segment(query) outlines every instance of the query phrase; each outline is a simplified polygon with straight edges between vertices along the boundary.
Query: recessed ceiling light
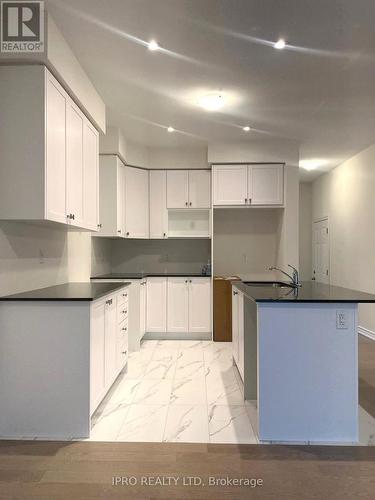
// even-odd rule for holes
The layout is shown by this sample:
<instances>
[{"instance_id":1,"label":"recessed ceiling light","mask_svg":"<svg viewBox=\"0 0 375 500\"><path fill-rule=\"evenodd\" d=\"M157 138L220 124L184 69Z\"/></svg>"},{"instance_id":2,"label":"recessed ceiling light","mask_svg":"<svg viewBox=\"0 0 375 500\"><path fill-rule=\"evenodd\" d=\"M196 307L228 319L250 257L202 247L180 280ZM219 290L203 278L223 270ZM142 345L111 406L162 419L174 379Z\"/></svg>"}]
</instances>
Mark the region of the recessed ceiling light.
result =
<instances>
[{"instance_id":1,"label":"recessed ceiling light","mask_svg":"<svg viewBox=\"0 0 375 500\"><path fill-rule=\"evenodd\" d=\"M282 39L280 39L274 44L274 48L281 50L285 48L286 44L285 40L281 38Z\"/></svg>"},{"instance_id":2,"label":"recessed ceiling light","mask_svg":"<svg viewBox=\"0 0 375 500\"><path fill-rule=\"evenodd\" d=\"M159 49L159 45L158 44L155 40L151 40L148 44L148 49L151 51L155 51Z\"/></svg>"},{"instance_id":3,"label":"recessed ceiling light","mask_svg":"<svg viewBox=\"0 0 375 500\"><path fill-rule=\"evenodd\" d=\"M175 131L176 130L172 127L170 125L167 129L168 132L171 133Z\"/></svg>"},{"instance_id":4,"label":"recessed ceiling light","mask_svg":"<svg viewBox=\"0 0 375 500\"><path fill-rule=\"evenodd\" d=\"M329 161L325 159L313 158L315 159L300 160L299 165L302 168L309 171L314 170L320 167L327 165Z\"/></svg>"},{"instance_id":5,"label":"recessed ceiling light","mask_svg":"<svg viewBox=\"0 0 375 500\"><path fill-rule=\"evenodd\" d=\"M250 131L250 127L248 126L244 126L243 129L243 131L248 132Z\"/></svg>"},{"instance_id":6,"label":"recessed ceiling light","mask_svg":"<svg viewBox=\"0 0 375 500\"><path fill-rule=\"evenodd\" d=\"M208 111L216 111L220 109L221 109L224 104L224 99L222 94L216 93L211 93L201 97L198 102L201 107Z\"/></svg>"}]
</instances>

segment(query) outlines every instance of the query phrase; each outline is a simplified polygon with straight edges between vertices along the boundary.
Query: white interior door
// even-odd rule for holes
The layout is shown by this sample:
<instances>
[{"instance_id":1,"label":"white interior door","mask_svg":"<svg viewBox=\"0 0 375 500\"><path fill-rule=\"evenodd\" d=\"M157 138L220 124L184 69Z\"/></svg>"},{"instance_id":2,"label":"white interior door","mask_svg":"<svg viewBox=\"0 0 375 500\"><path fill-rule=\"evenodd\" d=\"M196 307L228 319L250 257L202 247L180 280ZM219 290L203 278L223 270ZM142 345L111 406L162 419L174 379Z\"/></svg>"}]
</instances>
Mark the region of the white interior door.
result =
<instances>
[{"instance_id":1,"label":"white interior door","mask_svg":"<svg viewBox=\"0 0 375 500\"><path fill-rule=\"evenodd\" d=\"M197 208L208 209L211 205L211 172L208 170L189 170L189 208Z\"/></svg>"},{"instance_id":2,"label":"white interior door","mask_svg":"<svg viewBox=\"0 0 375 500\"><path fill-rule=\"evenodd\" d=\"M147 291L146 298L146 332L166 332L167 314L167 278L156 277L154 278L148 278L146 287Z\"/></svg>"},{"instance_id":3,"label":"white interior door","mask_svg":"<svg viewBox=\"0 0 375 500\"><path fill-rule=\"evenodd\" d=\"M328 219L324 219L324 220L313 222L313 274L312 279L322 283L328 284L330 279L330 273L329 258L330 252Z\"/></svg>"},{"instance_id":4,"label":"white interior door","mask_svg":"<svg viewBox=\"0 0 375 500\"><path fill-rule=\"evenodd\" d=\"M188 278L168 278L167 303L167 332L188 332L189 324L189 285Z\"/></svg>"},{"instance_id":5,"label":"white interior door","mask_svg":"<svg viewBox=\"0 0 375 500\"><path fill-rule=\"evenodd\" d=\"M247 174L248 170L247 165L240 165L232 164L234 165L216 166L213 167L213 205L246 205L248 197L247 190Z\"/></svg>"},{"instance_id":6,"label":"white interior door","mask_svg":"<svg viewBox=\"0 0 375 500\"><path fill-rule=\"evenodd\" d=\"M167 170L167 208L169 209L188 208L189 204L188 179L188 170Z\"/></svg>"},{"instance_id":7,"label":"white interior door","mask_svg":"<svg viewBox=\"0 0 375 500\"><path fill-rule=\"evenodd\" d=\"M189 278L189 332L211 332L211 278Z\"/></svg>"}]
</instances>

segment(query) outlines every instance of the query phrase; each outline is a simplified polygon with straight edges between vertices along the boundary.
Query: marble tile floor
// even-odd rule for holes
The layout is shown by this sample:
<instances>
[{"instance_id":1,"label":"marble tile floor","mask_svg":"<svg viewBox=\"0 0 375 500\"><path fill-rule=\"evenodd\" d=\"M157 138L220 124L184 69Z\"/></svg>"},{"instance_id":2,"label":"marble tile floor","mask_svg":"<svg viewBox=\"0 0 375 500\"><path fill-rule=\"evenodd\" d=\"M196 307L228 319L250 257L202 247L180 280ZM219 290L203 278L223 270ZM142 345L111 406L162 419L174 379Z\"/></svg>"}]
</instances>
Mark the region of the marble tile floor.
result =
<instances>
[{"instance_id":1,"label":"marble tile floor","mask_svg":"<svg viewBox=\"0 0 375 500\"><path fill-rule=\"evenodd\" d=\"M250 421L249 409L245 404L233 365L231 343L216 343L208 341L143 341L140 352L131 353L128 363L128 371L120 376L94 415L92 421L91 441L152 442L237 443L257 443L258 441Z\"/></svg>"},{"instance_id":2,"label":"marble tile floor","mask_svg":"<svg viewBox=\"0 0 375 500\"><path fill-rule=\"evenodd\" d=\"M258 443L257 434L257 417L256 402L244 401L238 373L233 366L231 343L216 343L208 341L187 341L149 340L143 342L140 352L131 353L128 364L128 371L120 376L94 415L92 421L91 441L151 442L178 442L251 444ZM375 419L359 406L360 436L359 445L371 446L375 444Z\"/></svg>"}]
</instances>

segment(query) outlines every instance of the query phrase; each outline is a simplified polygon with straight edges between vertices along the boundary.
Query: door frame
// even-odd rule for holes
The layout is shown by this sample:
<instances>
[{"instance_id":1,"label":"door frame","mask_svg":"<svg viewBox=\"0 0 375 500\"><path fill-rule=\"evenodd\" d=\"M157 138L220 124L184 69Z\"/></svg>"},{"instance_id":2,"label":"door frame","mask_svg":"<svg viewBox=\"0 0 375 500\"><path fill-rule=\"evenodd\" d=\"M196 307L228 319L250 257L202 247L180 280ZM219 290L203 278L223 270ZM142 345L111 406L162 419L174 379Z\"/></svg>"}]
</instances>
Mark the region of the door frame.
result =
<instances>
[{"instance_id":1,"label":"door frame","mask_svg":"<svg viewBox=\"0 0 375 500\"><path fill-rule=\"evenodd\" d=\"M313 279L314 273L315 262L314 233L314 224L321 222L327 222L328 236L328 284L330 284L331 278L330 280L331 274L331 266L330 259L331 255L330 248L330 238L331 228L328 216L325 216L314 219L312 223L312 241L311 239L312 252L311 273Z\"/></svg>"}]
</instances>

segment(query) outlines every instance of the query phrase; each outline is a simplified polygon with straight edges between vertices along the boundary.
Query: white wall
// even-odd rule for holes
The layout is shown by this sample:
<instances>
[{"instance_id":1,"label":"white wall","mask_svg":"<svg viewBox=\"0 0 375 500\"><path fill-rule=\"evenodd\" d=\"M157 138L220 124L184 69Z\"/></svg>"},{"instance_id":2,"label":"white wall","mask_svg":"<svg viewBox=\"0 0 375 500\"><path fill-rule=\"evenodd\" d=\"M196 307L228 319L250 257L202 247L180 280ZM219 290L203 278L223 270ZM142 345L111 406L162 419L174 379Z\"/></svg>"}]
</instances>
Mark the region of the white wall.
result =
<instances>
[{"instance_id":1,"label":"white wall","mask_svg":"<svg viewBox=\"0 0 375 500\"><path fill-rule=\"evenodd\" d=\"M299 266L300 278L301 280L310 281L312 274L312 183L300 183L299 194Z\"/></svg>"},{"instance_id":2,"label":"white wall","mask_svg":"<svg viewBox=\"0 0 375 500\"><path fill-rule=\"evenodd\" d=\"M213 232L214 237L213 246L213 268L215 276L227 276L236 275L246 280L261 280L270 278L269 266L276 265L279 242L279 227L282 217L282 209L261 209L231 208L229 209L215 209Z\"/></svg>"},{"instance_id":3,"label":"white wall","mask_svg":"<svg viewBox=\"0 0 375 500\"><path fill-rule=\"evenodd\" d=\"M330 272L331 284L359 290L375 294L375 260L374 256L375 240L374 222L375 208L375 144L324 175L313 181L312 193L313 201L313 220L328 216L330 231ZM375 332L375 305L360 305L359 324Z\"/></svg>"},{"instance_id":4,"label":"white wall","mask_svg":"<svg viewBox=\"0 0 375 500\"><path fill-rule=\"evenodd\" d=\"M176 239L160 240L133 240L121 239L112 241L112 272L187 272L201 272L202 266L207 263L211 255L211 250L210 241L206 239L180 240Z\"/></svg>"},{"instance_id":5,"label":"white wall","mask_svg":"<svg viewBox=\"0 0 375 500\"><path fill-rule=\"evenodd\" d=\"M5 295L42 287L65 283L71 281L89 281L91 274L102 274L110 272L110 241L97 238L91 238L91 233L71 232L67 233L64 229L59 229L15 222L2 222L0 224L0 295Z\"/></svg>"},{"instance_id":6,"label":"white wall","mask_svg":"<svg viewBox=\"0 0 375 500\"><path fill-rule=\"evenodd\" d=\"M149 168L184 169L208 168L207 153L207 146L202 146L200 147L149 147Z\"/></svg>"}]
</instances>

